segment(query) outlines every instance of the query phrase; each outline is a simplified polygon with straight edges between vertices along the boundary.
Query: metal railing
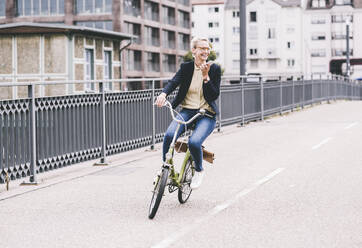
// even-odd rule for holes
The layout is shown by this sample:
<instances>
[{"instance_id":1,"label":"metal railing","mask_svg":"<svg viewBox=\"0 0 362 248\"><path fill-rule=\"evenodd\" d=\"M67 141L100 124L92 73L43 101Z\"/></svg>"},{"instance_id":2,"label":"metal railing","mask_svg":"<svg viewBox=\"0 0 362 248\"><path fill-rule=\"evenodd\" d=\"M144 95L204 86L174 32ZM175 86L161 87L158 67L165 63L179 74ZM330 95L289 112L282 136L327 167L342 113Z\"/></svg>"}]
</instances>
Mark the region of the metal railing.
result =
<instances>
[{"instance_id":1,"label":"metal railing","mask_svg":"<svg viewBox=\"0 0 362 248\"><path fill-rule=\"evenodd\" d=\"M24 99L8 100L0 100L0 183L21 178L28 177L30 182L36 182L37 173L55 169L86 160L100 158L100 163L107 163L106 156L146 146L154 147L156 142L161 142L165 131L171 120L167 110L153 107L154 98L160 93L162 89L155 89L155 82L161 81L166 82L166 78L147 79L90 81L99 85L97 92L61 96L43 97L35 97L35 87L42 85L79 84L91 83L83 81L16 83L2 83L0 87L19 86L28 86L28 97ZM223 77L221 91L218 101L220 112L218 119L218 131L224 125L238 123L242 124L254 120L262 120L267 116L291 110L318 102L341 99L362 100L362 85L339 77L330 77L326 79L301 78L293 81L282 80L267 82L262 78L230 77ZM104 83L125 83L134 81L146 81L151 82L151 89L134 91L104 92ZM169 98L174 98L176 91Z\"/></svg>"}]
</instances>

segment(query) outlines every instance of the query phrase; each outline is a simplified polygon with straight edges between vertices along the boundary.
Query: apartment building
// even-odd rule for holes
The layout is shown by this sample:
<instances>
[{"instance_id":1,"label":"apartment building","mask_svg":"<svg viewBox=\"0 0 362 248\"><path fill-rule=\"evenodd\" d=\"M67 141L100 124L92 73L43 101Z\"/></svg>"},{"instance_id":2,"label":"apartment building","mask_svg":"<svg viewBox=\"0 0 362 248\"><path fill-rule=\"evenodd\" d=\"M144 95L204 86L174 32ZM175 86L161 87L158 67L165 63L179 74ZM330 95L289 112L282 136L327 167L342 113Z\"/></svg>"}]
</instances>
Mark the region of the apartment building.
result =
<instances>
[{"instance_id":1,"label":"apartment building","mask_svg":"<svg viewBox=\"0 0 362 248\"><path fill-rule=\"evenodd\" d=\"M362 77L362 49L361 45L362 37L362 30L359 28L362 24L362 0L310 0L305 3L304 22L304 50L303 52L308 59L304 65L304 70L306 74L325 75L330 72L334 74L346 74L346 62L347 46L346 25L349 24L349 55L350 55L352 78L357 78Z\"/></svg>"},{"instance_id":2,"label":"apartment building","mask_svg":"<svg viewBox=\"0 0 362 248\"><path fill-rule=\"evenodd\" d=\"M299 0L288 1L278 0L248 0L246 8L246 25L247 31L246 52L247 60L246 69L247 73L259 73L265 75L279 75L302 74L303 63L302 48L302 11ZM225 4L225 23L227 23L224 29L225 41L225 75L235 75L239 74L240 68L240 31L239 8L239 0L227 0Z\"/></svg>"},{"instance_id":3,"label":"apartment building","mask_svg":"<svg viewBox=\"0 0 362 248\"><path fill-rule=\"evenodd\" d=\"M130 46L127 42L120 43L120 50L128 46L121 54L121 68L120 77L125 78L158 77L168 77L174 74L183 56L189 49L191 30L190 16L191 10L191 4L189 0L1 0L0 5L0 24L19 22L34 22L83 26L131 34L138 37ZM144 88L148 86L143 82L129 84L127 88Z\"/></svg>"},{"instance_id":4,"label":"apartment building","mask_svg":"<svg viewBox=\"0 0 362 248\"><path fill-rule=\"evenodd\" d=\"M221 64L222 67L224 67L224 30L225 26L224 19L224 0L192 0L192 13L191 17L192 23L192 36L204 37L209 39L216 54L216 58L215 62Z\"/></svg>"}]
</instances>

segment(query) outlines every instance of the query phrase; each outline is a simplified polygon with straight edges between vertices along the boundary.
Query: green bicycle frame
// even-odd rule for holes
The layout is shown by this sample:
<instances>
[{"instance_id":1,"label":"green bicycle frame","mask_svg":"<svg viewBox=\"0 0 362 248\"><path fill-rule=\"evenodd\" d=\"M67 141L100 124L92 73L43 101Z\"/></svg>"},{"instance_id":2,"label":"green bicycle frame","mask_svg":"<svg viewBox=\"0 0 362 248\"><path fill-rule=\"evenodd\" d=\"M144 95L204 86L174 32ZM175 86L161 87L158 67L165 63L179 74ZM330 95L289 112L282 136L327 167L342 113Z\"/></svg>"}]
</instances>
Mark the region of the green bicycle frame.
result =
<instances>
[{"instance_id":1,"label":"green bicycle frame","mask_svg":"<svg viewBox=\"0 0 362 248\"><path fill-rule=\"evenodd\" d=\"M180 186L183 174L184 174L186 165L191 156L189 149L188 148L185 154L181 168L179 173L176 172L174 168L173 161L173 155L167 162L167 164L170 165L170 176L169 176L174 183L178 186ZM172 154L173 154L174 150L174 146L170 146L169 153Z\"/></svg>"}]
</instances>

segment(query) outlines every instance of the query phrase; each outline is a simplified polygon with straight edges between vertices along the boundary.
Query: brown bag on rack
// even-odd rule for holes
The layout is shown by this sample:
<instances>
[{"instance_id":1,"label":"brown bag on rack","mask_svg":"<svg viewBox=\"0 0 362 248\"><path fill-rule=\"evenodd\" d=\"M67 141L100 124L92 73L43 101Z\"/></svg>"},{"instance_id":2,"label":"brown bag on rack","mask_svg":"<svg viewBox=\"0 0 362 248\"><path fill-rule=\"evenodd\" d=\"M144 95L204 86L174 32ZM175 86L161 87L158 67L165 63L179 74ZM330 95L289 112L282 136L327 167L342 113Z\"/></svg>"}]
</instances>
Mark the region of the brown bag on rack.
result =
<instances>
[{"instance_id":1,"label":"brown bag on rack","mask_svg":"<svg viewBox=\"0 0 362 248\"><path fill-rule=\"evenodd\" d=\"M214 158L214 153L208 151L203 147L202 146L203 156L203 160L204 160L212 164L214 162L215 156ZM186 152L188 148L188 146L186 142L184 141L177 141L175 144L175 148L176 152L180 153L182 152Z\"/></svg>"}]
</instances>

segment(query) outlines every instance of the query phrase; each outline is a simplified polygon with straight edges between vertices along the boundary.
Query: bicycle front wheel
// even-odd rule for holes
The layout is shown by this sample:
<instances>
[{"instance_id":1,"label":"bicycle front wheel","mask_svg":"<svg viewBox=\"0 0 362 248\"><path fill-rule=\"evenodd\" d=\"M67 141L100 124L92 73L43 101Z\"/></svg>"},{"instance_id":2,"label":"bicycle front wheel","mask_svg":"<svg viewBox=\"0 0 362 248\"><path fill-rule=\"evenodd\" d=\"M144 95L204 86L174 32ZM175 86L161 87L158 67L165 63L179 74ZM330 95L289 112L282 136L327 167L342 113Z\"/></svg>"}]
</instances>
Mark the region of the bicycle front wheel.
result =
<instances>
[{"instance_id":1,"label":"bicycle front wheel","mask_svg":"<svg viewBox=\"0 0 362 248\"><path fill-rule=\"evenodd\" d=\"M151 219L153 219L156 214L157 211L161 201L167 182L169 171L169 169L167 168L163 168L162 171L157 180L154 188L152 197L151 202L149 208L149 216L147 216Z\"/></svg>"},{"instance_id":2,"label":"bicycle front wheel","mask_svg":"<svg viewBox=\"0 0 362 248\"><path fill-rule=\"evenodd\" d=\"M181 186L178 191L178 199L181 204L185 203L189 198L191 194L192 190L190 186L192 179L193 173L193 169L191 165L192 161L190 158L186 163L184 173L181 182Z\"/></svg>"}]
</instances>

